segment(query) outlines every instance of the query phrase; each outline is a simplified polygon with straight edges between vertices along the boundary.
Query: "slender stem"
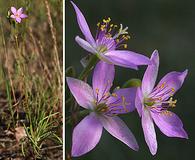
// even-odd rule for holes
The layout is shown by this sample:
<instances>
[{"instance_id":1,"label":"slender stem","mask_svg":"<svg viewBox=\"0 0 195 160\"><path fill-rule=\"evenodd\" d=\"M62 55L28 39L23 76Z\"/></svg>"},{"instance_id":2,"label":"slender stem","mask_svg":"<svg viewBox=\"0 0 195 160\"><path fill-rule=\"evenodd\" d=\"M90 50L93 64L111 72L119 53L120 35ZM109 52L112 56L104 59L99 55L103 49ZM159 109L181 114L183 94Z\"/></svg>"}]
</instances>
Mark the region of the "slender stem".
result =
<instances>
[{"instance_id":1,"label":"slender stem","mask_svg":"<svg viewBox=\"0 0 195 160\"><path fill-rule=\"evenodd\" d=\"M90 72L94 67L98 60L98 57L96 55L92 55L90 58L90 59L86 67L85 67L81 73L78 78L81 80L82 80L87 77Z\"/></svg>"}]
</instances>

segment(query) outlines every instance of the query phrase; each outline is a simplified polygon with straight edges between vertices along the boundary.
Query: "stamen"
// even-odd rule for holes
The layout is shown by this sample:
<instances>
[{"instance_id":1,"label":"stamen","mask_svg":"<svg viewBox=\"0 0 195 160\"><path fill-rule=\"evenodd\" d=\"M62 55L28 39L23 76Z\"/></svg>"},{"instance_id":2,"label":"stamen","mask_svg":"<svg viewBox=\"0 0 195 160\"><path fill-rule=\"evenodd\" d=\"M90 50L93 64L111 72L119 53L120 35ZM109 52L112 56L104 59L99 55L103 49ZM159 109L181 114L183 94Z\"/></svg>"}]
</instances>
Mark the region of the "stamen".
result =
<instances>
[{"instance_id":1,"label":"stamen","mask_svg":"<svg viewBox=\"0 0 195 160\"><path fill-rule=\"evenodd\" d=\"M97 87L95 91L97 95L96 99L98 100L99 90ZM97 102L96 101L96 103L97 103Z\"/></svg>"},{"instance_id":2,"label":"stamen","mask_svg":"<svg viewBox=\"0 0 195 160\"><path fill-rule=\"evenodd\" d=\"M172 116L172 113L171 112L166 110L166 111L161 112L161 114L167 115L168 116Z\"/></svg>"},{"instance_id":3,"label":"stamen","mask_svg":"<svg viewBox=\"0 0 195 160\"><path fill-rule=\"evenodd\" d=\"M103 19L102 22L98 22L97 24L98 28L96 33L96 37L97 49L96 47L97 53L104 53L109 50L114 50L119 47L121 46L125 48L127 48L127 44L123 44L122 45L123 41L130 39L130 36L129 36L127 31L128 27L125 27L125 29L121 23L120 25L120 29L119 27L118 32L116 28L118 27L118 26L114 24L110 23L111 22L111 18L109 16L107 19Z\"/></svg>"},{"instance_id":4,"label":"stamen","mask_svg":"<svg viewBox=\"0 0 195 160\"><path fill-rule=\"evenodd\" d=\"M98 28L100 26L100 22L98 22L97 25Z\"/></svg>"},{"instance_id":5,"label":"stamen","mask_svg":"<svg viewBox=\"0 0 195 160\"><path fill-rule=\"evenodd\" d=\"M112 93L113 98L114 97L115 97L119 96L115 93Z\"/></svg>"},{"instance_id":6,"label":"stamen","mask_svg":"<svg viewBox=\"0 0 195 160\"><path fill-rule=\"evenodd\" d=\"M100 89L96 88L96 93L99 94L99 90Z\"/></svg>"},{"instance_id":7,"label":"stamen","mask_svg":"<svg viewBox=\"0 0 195 160\"><path fill-rule=\"evenodd\" d=\"M124 25L120 24L120 28L118 32L118 34L117 34L112 38L115 39L119 37L119 36L124 34L128 34L127 30L128 28L129 27L125 27L123 30L123 26Z\"/></svg>"},{"instance_id":8,"label":"stamen","mask_svg":"<svg viewBox=\"0 0 195 160\"><path fill-rule=\"evenodd\" d=\"M102 102L100 101L105 100L109 98L110 93L108 92L106 92L109 86L110 87L113 85L111 81L109 79L105 85L105 88L103 92L102 91L102 96L98 102Z\"/></svg>"},{"instance_id":9,"label":"stamen","mask_svg":"<svg viewBox=\"0 0 195 160\"><path fill-rule=\"evenodd\" d=\"M156 99L150 98L146 99L144 103L145 105L145 107L149 107L153 113L154 112L165 114L168 115L170 112L169 113L168 108L172 107L172 108L176 107L176 104L177 100L173 100L172 96L168 101L156 101Z\"/></svg>"},{"instance_id":10,"label":"stamen","mask_svg":"<svg viewBox=\"0 0 195 160\"><path fill-rule=\"evenodd\" d=\"M127 111L128 113L128 108L127 110L126 105L129 105L131 103L126 103L126 100L124 96L121 96L122 100L122 105L126 113Z\"/></svg>"}]
</instances>

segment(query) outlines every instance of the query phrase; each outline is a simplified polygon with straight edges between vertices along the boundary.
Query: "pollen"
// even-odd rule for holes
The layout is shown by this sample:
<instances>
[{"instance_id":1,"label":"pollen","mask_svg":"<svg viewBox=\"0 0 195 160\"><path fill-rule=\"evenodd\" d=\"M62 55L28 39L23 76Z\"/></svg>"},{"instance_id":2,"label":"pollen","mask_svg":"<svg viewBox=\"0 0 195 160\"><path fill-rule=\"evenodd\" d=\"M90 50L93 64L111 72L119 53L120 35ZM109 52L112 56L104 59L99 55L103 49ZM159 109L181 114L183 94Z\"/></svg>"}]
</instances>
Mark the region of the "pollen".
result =
<instances>
[{"instance_id":1,"label":"pollen","mask_svg":"<svg viewBox=\"0 0 195 160\"><path fill-rule=\"evenodd\" d=\"M164 110L166 111L161 112L161 114L168 116L172 116L172 113L170 111Z\"/></svg>"},{"instance_id":2,"label":"pollen","mask_svg":"<svg viewBox=\"0 0 195 160\"><path fill-rule=\"evenodd\" d=\"M100 27L101 31L104 31L106 29L106 25L101 25Z\"/></svg>"},{"instance_id":3,"label":"pollen","mask_svg":"<svg viewBox=\"0 0 195 160\"><path fill-rule=\"evenodd\" d=\"M99 89L97 87L95 91L96 91L96 94L99 94Z\"/></svg>"},{"instance_id":4,"label":"pollen","mask_svg":"<svg viewBox=\"0 0 195 160\"><path fill-rule=\"evenodd\" d=\"M112 93L113 98L114 97L117 97L117 94L116 93Z\"/></svg>"},{"instance_id":5,"label":"pollen","mask_svg":"<svg viewBox=\"0 0 195 160\"><path fill-rule=\"evenodd\" d=\"M114 25L114 28L117 28L118 26L119 25Z\"/></svg>"},{"instance_id":6,"label":"pollen","mask_svg":"<svg viewBox=\"0 0 195 160\"><path fill-rule=\"evenodd\" d=\"M164 88L166 83L167 82L165 82L161 84L160 88Z\"/></svg>"},{"instance_id":7,"label":"pollen","mask_svg":"<svg viewBox=\"0 0 195 160\"><path fill-rule=\"evenodd\" d=\"M98 28L100 26L100 22L98 22L97 24Z\"/></svg>"},{"instance_id":8,"label":"pollen","mask_svg":"<svg viewBox=\"0 0 195 160\"><path fill-rule=\"evenodd\" d=\"M116 41L118 44L120 40L118 39L116 39Z\"/></svg>"},{"instance_id":9,"label":"pollen","mask_svg":"<svg viewBox=\"0 0 195 160\"><path fill-rule=\"evenodd\" d=\"M110 93L108 92L106 92L103 96L102 98L106 98L110 96Z\"/></svg>"}]
</instances>

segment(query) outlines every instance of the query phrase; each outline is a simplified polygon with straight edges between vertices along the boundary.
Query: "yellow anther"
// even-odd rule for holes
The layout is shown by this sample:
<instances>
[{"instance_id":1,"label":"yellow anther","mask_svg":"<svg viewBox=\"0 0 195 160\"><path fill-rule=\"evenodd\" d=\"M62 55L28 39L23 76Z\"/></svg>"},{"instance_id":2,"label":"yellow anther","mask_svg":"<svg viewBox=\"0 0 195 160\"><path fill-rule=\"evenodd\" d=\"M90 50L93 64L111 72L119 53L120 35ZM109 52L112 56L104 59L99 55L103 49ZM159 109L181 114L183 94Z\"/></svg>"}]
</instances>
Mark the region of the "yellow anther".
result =
<instances>
[{"instance_id":1,"label":"yellow anther","mask_svg":"<svg viewBox=\"0 0 195 160\"><path fill-rule=\"evenodd\" d=\"M126 40L130 39L130 36L126 35L124 37L125 41Z\"/></svg>"},{"instance_id":2,"label":"yellow anther","mask_svg":"<svg viewBox=\"0 0 195 160\"><path fill-rule=\"evenodd\" d=\"M105 35L107 38L111 38L113 36L109 33Z\"/></svg>"},{"instance_id":3,"label":"yellow anther","mask_svg":"<svg viewBox=\"0 0 195 160\"><path fill-rule=\"evenodd\" d=\"M151 106L152 109L156 109L158 107L154 106Z\"/></svg>"},{"instance_id":4,"label":"yellow anther","mask_svg":"<svg viewBox=\"0 0 195 160\"><path fill-rule=\"evenodd\" d=\"M114 97L117 97L117 94L116 93L112 93L113 98Z\"/></svg>"},{"instance_id":5,"label":"yellow anther","mask_svg":"<svg viewBox=\"0 0 195 160\"><path fill-rule=\"evenodd\" d=\"M107 23L107 20L103 19L103 22L106 23Z\"/></svg>"},{"instance_id":6,"label":"yellow anther","mask_svg":"<svg viewBox=\"0 0 195 160\"><path fill-rule=\"evenodd\" d=\"M116 39L116 41L118 44L120 40L118 39Z\"/></svg>"},{"instance_id":7,"label":"yellow anther","mask_svg":"<svg viewBox=\"0 0 195 160\"><path fill-rule=\"evenodd\" d=\"M173 88L170 89L172 90L170 91L175 92L175 89Z\"/></svg>"},{"instance_id":8,"label":"yellow anther","mask_svg":"<svg viewBox=\"0 0 195 160\"><path fill-rule=\"evenodd\" d=\"M98 95L99 93L99 89L97 87L96 90L95 90Z\"/></svg>"},{"instance_id":9,"label":"yellow anther","mask_svg":"<svg viewBox=\"0 0 195 160\"><path fill-rule=\"evenodd\" d=\"M130 36L129 35L125 36L129 39L130 39Z\"/></svg>"},{"instance_id":10,"label":"yellow anther","mask_svg":"<svg viewBox=\"0 0 195 160\"><path fill-rule=\"evenodd\" d=\"M124 48L126 49L127 48L127 44L124 44Z\"/></svg>"},{"instance_id":11,"label":"yellow anther","mask_svg":"<svg viewBox=\"0 0 195 160\"><path fill-rule=\"evenodd\" d=\"M161 86L161 88L164 88L165 86L165 81Z\"/></svg>"},{"instance_id":12,"label":"yellow anther","mask_svg":"<svg viewBox=\"0 0 195 160\"><path fill-rule=\"evenodd\" d=\"M110 24L111 29L113 26L113 24Z\"/></svg>"},{"instance_id":13,"label":"yellow anther","mask_svg":"<svg viewBox=\"0 0 195 160\"><path fill-rule=\"evenodd\" d=\"M119 26L115 25L114 24L114 28L117 28Z\"/></svg>"},{"instance_id":14,"label":"yellow anther","mask_svg":"<svg viewBox=\"0 0 195 160\"><path fill-rule=\"evenodd\" d=\"M118 86L117 85L116 90L120 89L120 86Z\"/></svg>"},{"instance_id":15,"label":"yellow anther","mask_svg":"<svg viewBox=\"0 0 195 160\"><path fill-rule=\"evenodd\" d=\"M100 22L98 22L97 24L98 28L100 26Z\"/></svg>"},{"instance_id":16,"label":"yellow anther","mask_svg":"<svg viewBox=\"0 0 195 160\"><path fill-rule=\"evenodd\" d=\"M161 114L167 115L168 116L172 116L172 113L171 112L166 110L166 111L161 112Z\"/></svg>"},{"instance_id":17,"label":"yellow anther","mask_svg":"<svg viewBox=\"0 0 195 160\"><path fill-rule=\"evenodd\" d=\"M103 31L104 31L106 26L105 25L101 25L100 29Z\"/></svg>"},{"instance_id":18,"label":"yellow anther","mask_svg":"<svg viewBox=\"0 0 195 160\"><path fill-rule=\"evenodd\" d=\"M108 19L109 23L111 20L111 18L109 16Z\"/></svg>"},{"instance_id":19,"label":"yellow anther","mask_svg":"<svg viewBox=\"0 0 195 160\"><path fill-rule=\"evenodd\" d=\"M108 97L110 94L111 93L107 92L104 94L104 97Z\"/></svg>"}]
</instances>

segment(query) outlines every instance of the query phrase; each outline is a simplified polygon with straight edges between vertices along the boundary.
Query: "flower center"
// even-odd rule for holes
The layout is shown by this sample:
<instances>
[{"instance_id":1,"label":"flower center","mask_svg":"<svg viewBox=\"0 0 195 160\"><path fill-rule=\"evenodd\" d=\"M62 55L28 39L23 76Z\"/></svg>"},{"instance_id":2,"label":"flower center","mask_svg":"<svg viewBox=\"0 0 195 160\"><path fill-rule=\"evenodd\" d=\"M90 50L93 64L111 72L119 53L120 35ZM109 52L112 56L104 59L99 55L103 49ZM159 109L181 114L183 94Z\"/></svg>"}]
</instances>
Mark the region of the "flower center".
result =
<instances>
[{"instance_id":1,"label":"flower center","mask_svg":"<svg viewBox=\"0 0 195 160\"><path fill-rule=\"evenodd\" d=\"M127 105L130 105L130 103L126 101L126 98L122 95L119 96L119 95L115 93L109 94L111 93L107 92L104 94L103 95L100 99L101 100L98 100L99 90L100 89L96 88L97 100L94 101L95 107L94 111L99 114L103 114L109 116L115 116L121 113L125 113L129 111L127 107ZM115 98L110 101L109 99L110 97L114 97Z\"/></svg>"},{"instance_id":2,"label":"flower center","mask_svg":"<svg viewBox=\"0 0 195 160\"><path fill-rule=\"evenodd\" d=\"M107 51L107 46L105 45L101 45L97 47L98 54L99 53L103 53Z\"/></svg>"},{"instance_id":3,"label":"flower center","mask_svg":"<svg viewBox=\"0 0 195 160\"><path fill-rule=\"evenodd\" d=\"M118 26L111 23L111 19L109 16L108 19L103 19L102 22L98 22L97 26L97 28L98 26L96 35L97 51L99 53L103 53L107 51L108 50L114 50L117 48L122 47L127 48L127 44L126 44L123 42L131 38L130 37L127 31L128 27L123 28L123 26L124 25L120 24L120 28L118 28Z\"/></svg>"},{"instance_id":4,"label":"flower center","mask_svg":"<svg viewBox=\"0 0 195 160\"><path fill-rule=\"evenodd\" d=\"M161 101L150 98L145 98L144 101L144 106L149 108L152 112L166 114L171 115L170 111L168 111L169 108L173 108L176 107L177 100L173 100L173 98L171 97L167 100Z\"/></svg>"},{"instance_id":5,"label":"flower center","mask_svg":"<svg viewBox=\"0 0 195 160\"><path fill-rule=\"evenodd\" d=\"M144 106L146 106L150 107L154 105L155 104L155 100L154 102L151 98L145 98L144 101Z\"/></svg>"},{"instance_id":6,"label":"flower center","mask_svg":"<svg viewBox=\"0 0 195 160\"><path fill-rule=\"evenodd\" d=\"M108 106L104 103L102 103L98 104L95 108L95 112L100 114L105 113L109 110Z\"/></svg>"},{"instance_id":7,"label":"flower center","mask_svg":"<svg viewBox=\"0 0 195 160\"><path fill-rule=\"evenodd\" d=\"M20 16L17 12L15 15L16 18L19 18Z\"/></svg>"},{"instance_id":8,"label":"flower center","mask_svg":"<svg viewBox=\"0 0 195 160\"><path fill-rule=\"evenodd\" d=\"M152 110L150 111L161 113L169 114L171 113L167 110L170 108L172 108L176 107L176 104L177 100L173 100L173 98L172 97L175 92L175 90L174 88L169 86L166 82L165 82L156 86L152 92L152 93L149 94L147 98L144 99L144 106L147 107L148 107Z\"/></svg>"}]
</instances>

